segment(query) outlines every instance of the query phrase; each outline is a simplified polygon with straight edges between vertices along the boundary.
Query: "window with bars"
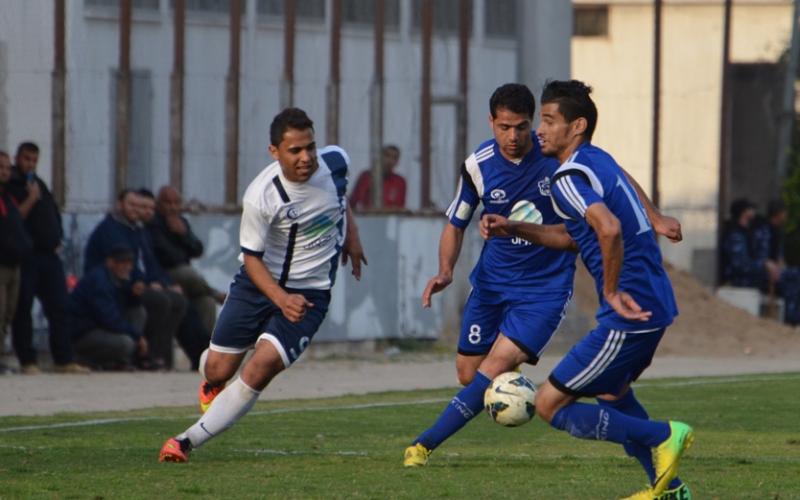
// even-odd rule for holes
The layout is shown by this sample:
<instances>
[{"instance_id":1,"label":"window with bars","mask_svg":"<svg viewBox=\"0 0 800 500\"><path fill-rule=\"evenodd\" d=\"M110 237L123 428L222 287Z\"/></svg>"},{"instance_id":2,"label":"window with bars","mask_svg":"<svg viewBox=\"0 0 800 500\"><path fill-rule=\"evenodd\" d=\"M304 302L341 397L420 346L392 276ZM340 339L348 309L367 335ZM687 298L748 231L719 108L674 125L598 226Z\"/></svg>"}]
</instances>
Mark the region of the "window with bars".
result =
<instances>
[{"instance_id":1,"label":"window with bars","mask_svg":"<svg viewBox=\"0 0 800 500\"><path fill-rule=\"evenodd\" d=\"M84 5L88 7L113 8L118 9L120 6L120 0L85 0ZM133 0L132 5L133 9L150 10L158 11L159 7L159 0Z\"/></svg>"},{"instance_id":2,"label":"window with bars","mask_svg":"<svg viewBox=\"0 0 800 500\"><path fill-rule=\"evenodd\" d=\"M582 37L603 37L608 36L608 31L609 15L607 5L575 5L573 15L573 36Z\"/></svg>"},{"instance_id":3,"label":"window with bars","mask_svg":"<svg viewBox=\"0 0 800 500\"><path fill-rule=\"evenodd\" d=\"M375 0L343 0L342 5L342 20L344 25L363 27L370 27L374 25L375 11ZM399 0L384 0L384 26L395 31L399 29L400 23L400 9Z\"/></svg>"},{"instance_id":4,"label":"window with bars","mask_svg":"<svg viewBox=\"0 0 800 500\"><path fill-rule=\"evenodd\" d=\"M518 23L517 0L485 0L484 26L486 36L492 38L515 39L517 35L518 27Z\"/></svg>"},{"instance_id":5,"label":"window with bars","mask_svg":"<svg viewBox=\"0 0 800 500\"><path fill-rule=\"evenodd\" d=\"M458 22L460 5L461 1L467 2L471 5L471 0L431 0L432 8L432 21L433 31L435 35L457 35L459 29ZM413 0L412 4L411 21L411 28L413 32L417 33L421 32L422 9L422 0ZM490 1L493 5L494 0Z\"/></svg>"}]
</instances>

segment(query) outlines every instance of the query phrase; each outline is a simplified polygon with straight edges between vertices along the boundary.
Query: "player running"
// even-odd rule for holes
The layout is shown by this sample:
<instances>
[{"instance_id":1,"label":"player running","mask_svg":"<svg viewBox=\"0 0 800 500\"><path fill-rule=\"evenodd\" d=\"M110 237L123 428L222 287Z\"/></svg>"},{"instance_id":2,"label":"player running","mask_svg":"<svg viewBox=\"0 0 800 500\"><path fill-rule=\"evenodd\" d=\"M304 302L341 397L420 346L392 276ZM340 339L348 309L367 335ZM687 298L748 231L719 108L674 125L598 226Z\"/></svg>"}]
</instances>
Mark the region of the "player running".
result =
<instances>
[{"instance_id":1,"label":"player running","mask_svg":"<svg viewBox=\"0 0 800 500\"><path fill-rule=\"evenodd\" d=\"M536 412L551 426L579 438L610 441L623 445L627 453L641 463L649 477L650 486L628 498L637 499L670 498L691 498L689 490L676 476L681 457L694 439L692 428L683 423L652 421L630 387L650 363L666 328L678 313L670 281L663 267L661 253L639 198L622 170L610 155L590 142L597 120L597 110L590 96L591 89L580 81L550 81L542 95L541 124L537 130L543 153L557 158L561 165L553 177L551 186L553 207L566 222L556 226L542 226L509 220L494 214L486 215L480 225L484 237L499 235L518 237L553 248L579 248L583 260L595 280L600 302L597 318L599 325L576 344L557 365L536 394ZM598 405L576 402L580 397L597 397Z\"/></svg>"},{"instance_id":2,"label":"player running","mask_svg":"<svg viewBox=\"0 0 800 500\"><path fill-rule=\"evenodd\" d=\"M561 321L571 296L576 254L532 244L521 238L496 238L486 242L469 279L473 288L465 306L456 361L458 379L465 387L456 395L431 428L422 433L405 451L404 466L409 467L425 465L431 452L482 410L484 392L494 377L527 362L535 365ZM442 231L439 247L439 274L429 281L423 294L423 307L430 307L431 296L450 284L463 239L464 231L479 203L483 203L484 213L503 215L511 219L539 224L557 224L561 222L550 201L550 180L558 167L557 160L543 156L531 130L536 103L530 90L522 84L506 84L496 89L490 99L490 123L495 138L484 143L464 162L455 198L447 211L449 222ZM673 218L663 217L651 206L654 218L664 233L679 239L679 224Z\"/></svg>"},{"instance_id":3,"label":"player running","mask_svg":"<svg viewBox=\"0 0 800 500\"><path fill-rule=\"evenodd\" d=\"M200 370L204 378L200 390L201 407L208 410L198 421L184 432L166 441L159 454L159 461L186 462L190 451L229 428L252 408L262 391L275 376L296 361L308 345L325 317L340 256L344 264L350 258L354 277L360 279L362 262L366 264L357 229L345 198L349 160L345 151L335 145L316 150L313 123L303 110L288 107L275 117L270 127L270 153L276 161L264 169L249 185L244 195L240 234L243 266L233 280L212 336L207 358L201 360ZM240 376L226 387L226 383L234 376L246 353L255 345L255 352L243 368Z\"/></svg>"}]
</instances>

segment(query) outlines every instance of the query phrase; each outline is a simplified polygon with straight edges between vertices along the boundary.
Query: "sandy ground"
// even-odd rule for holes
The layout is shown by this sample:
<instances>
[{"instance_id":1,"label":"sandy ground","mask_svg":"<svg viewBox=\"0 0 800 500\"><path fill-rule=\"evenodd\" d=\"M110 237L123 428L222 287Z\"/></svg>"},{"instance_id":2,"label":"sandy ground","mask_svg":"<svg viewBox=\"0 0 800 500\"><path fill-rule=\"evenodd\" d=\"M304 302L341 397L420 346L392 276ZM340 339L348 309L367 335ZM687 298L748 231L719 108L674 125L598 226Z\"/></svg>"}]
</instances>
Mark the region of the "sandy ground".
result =
<instances>
[{"instance_id":1,"label":"sandy ground","mask_svg":"<svg viewBox=\"0 0 800 500\"><path fill-rule=\"evenodd\" d=\"M199 374L189 372L155 373L140 372L136 373L94 373L90 375L66 375L8 376L0 377L0 416L19 415L49 415L61 412L80 412L135 409L162 406L188 406L196 404L196 391L199 380ZM398 390L456 387L453 359L442 357L416 361L399 360L382 362L370 361L302 361L279 376L262 395L262 400L308 398ZM758 357L742 356L709 358L658 356L643 378L762 373L800 372L800 358L795 356ZM538 367L526 366L524 370L535 382L543 380L560 357L544 357Z\"/></svg>"}]
</instances>

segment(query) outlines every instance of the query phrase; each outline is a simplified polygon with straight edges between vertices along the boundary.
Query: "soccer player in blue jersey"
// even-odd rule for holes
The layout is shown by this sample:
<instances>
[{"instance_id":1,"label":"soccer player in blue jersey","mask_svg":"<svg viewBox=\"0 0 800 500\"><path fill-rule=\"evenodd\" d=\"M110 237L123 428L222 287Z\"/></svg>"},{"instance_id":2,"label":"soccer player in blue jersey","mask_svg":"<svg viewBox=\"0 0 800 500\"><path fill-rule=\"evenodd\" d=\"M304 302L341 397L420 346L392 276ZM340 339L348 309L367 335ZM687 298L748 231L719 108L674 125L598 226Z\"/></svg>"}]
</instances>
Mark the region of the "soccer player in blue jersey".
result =
<instances>
[{"instance_id":1,"label":"soccer player in blue jersey","mask_svg":"<svg viewBox=\"0 0 800 500\"><path fill-rule=\"evenodd\" d=\"M483 394L493 378L525 362L536 364L562 319L572 293L575 253L538 246L520 238L506 238L487 241L470 276L473 289L464 308L456 363L458 379L465 386L454 398L431 428L422 433L405 451L404 466L425 466L431 452L483 409ZM562 219L554 212L550 198L550 180L558 167L558 161L542 155L532 130L535 102L531 91L522 84L506 84L496 89L490 99L490 122L494 138L483 143L464 162L455 198L447 211L448 222L442 232L439 247L439 273L429 281L423 294L423 307L430 307L431 296L450 284L463 239L464 231L478 205L483 203L484 213L499 214L514 220L556 225ZM659 219L667 232L674 231L676 221Z\"/></svg>"},{"instance_id":2,"label":"soccer player in blue jersey","mask_svg":"<svg viewBox=\"0 0 800 500\"><path fill-rule=\"evenodd\" d=\"M551 81L543 91L540 127L537 131L544 154L557 158L561 165L551 181L553 207L565 221L563 225L547 226L507 220L501 216L488 215L480 222L483 236L500 235L518 237L553 248L578 248L584 262L595 280L600 302L597 318L599 324L570 350L537 391L536 412L554 428L566 431L578 438L611 441L623 445L628 454L638 459L649 476L650 486L629 498L658 499L666 492L669 498L690 498L689 489L676 478L680 458L694 439L692 428L682 422L652 421L629 387L649 365L666 328L678 313L670 281L663 267L661 253L641 201L622 170L608 153L590 143L597 120L597 110L590 96L591 89L580 81ZM578 402L579 397L597 397L598 405Z\"/></svg>"},{"instance_id":3,"label":"soccer player in blue jersey","mask_svg":"<svg viewBox=\"0 0 800 500\"><path fill-rule=\"evenodd\" d=\"M243 266L234 278L214 330L206 358L201 358L201 372L205 378L200 387L201 406L205 414L183 433L166 441L159 455L159 461L186 462L190 451L229 428L252 408L260 394L272 379L298 359L317 331L326 314L339 260L351 259L353 276L360 280L361 264L366 262L357 230L345 196L349 159L345 151L336 146L316 147L313 124L304 111L288 107L275 117L270 128L270 153L276 161L264 169L251 183L244 194L240 233ZM254 354L244 365L240 377L228 384L241 364L247 351L254 347Z\"/></svg>"}]
</instances>

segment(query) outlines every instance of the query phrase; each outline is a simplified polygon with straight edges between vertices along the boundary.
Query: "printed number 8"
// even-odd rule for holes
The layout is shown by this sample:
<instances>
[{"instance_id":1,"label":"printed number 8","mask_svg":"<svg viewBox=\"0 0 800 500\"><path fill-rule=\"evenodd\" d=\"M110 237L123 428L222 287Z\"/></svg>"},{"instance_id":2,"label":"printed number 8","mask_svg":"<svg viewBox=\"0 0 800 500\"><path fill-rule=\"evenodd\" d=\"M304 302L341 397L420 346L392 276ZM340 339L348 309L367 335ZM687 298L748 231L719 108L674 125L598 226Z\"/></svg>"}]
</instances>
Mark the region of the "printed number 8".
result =
<instances>
[{"instance_id":1,"label":"printed number 8","mask_svg":"<svg viewBox=\"0 0 800 500\"><path fill-rule=\"evenodd\" d=\"M468 339L471 344L478 344L481 340L481 327L477 324L472 324L470 327L470 331Z\"/></svg>"}]
</instances>

